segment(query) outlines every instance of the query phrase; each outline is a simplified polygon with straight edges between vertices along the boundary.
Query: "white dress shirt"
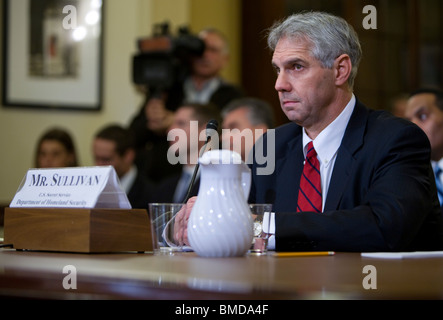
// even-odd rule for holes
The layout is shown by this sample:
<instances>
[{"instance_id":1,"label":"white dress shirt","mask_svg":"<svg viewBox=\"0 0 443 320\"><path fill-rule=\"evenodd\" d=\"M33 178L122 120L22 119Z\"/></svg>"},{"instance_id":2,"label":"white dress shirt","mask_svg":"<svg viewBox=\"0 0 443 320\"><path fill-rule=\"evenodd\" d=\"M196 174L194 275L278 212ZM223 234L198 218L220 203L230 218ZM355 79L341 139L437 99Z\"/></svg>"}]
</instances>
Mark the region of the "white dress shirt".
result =
<instances>
[{"instance_id":1,"label":"white dress shirt","mask_svg":"<svg viewBox=\"0 0 443 320\"><path fill-rule=\"evenodd\" d=\"M184 198L185 197L189 187L190 182L191 182L195 166L183 166L183 168L181 176L176 187L174 195L173 200L176 203L180 203Z\"/></svg>"},{"instance_id":2,"label":"white dress shirt","mask_svg":"<svg viewBox=\"0 0 443 320\"><path fill-rule=\"evenodd\" d=\"M124 190L126 194L128 194L136 179L137 175L137 169L135 165L133 165L129 171L123 176L119 178L122 189Z\"/></svg>"},{"instance_id":3,"label":"white dress shirt","mask_svg":"<svg viewBox=\"0 0 443 320\"><path fill-rule=\"evenodd\" d=\"M441 206L443 206L443 193L442 195L443 189L443 174L439 174L438 178L437 175L437 169L440 168L440 170L443 170L443 158L438 161L431 161L432 166L434 173L436 181L437 191L438 196L439 200ZM438 179L439 181L436 180Z\"/></svg>"},{"instance_id":4,"label":"white dress shirt","mask_svg":"<svg viewBox=\"0 0 443 320\"><path fill-rule=\"evenodd\" d=\"M345 108L336 119L323 130L316 138L313 142L314 147L317 153L317 158L320 164L320 170L322 190L322 207L324 208L331 178L338 150L345 132L346 128L355 106L356 100L353 94L352 98ZM311 140L303 128L303 150L305 158L307 153L307 146Z\"/></svg>"},{"instance_id":5,"label":"white dress shirt","mask_svg":"<svg viewBox=\"0 0 443 320\"><path fill-rule=\"evenodd\" d=\"M432 159L431 164L434 171L434 173L437 169L437 166L441 168L442 170L443 168L443 158L438 161L433 161ZM441 182L443 183L443 173L440 177Z\"/></svg>"},{"instance_id":6,"label":"white dress shirt","mask_svg":"<svg viewBox=\"0 0 443 320\"><path fill-rule=\"evenodd\" d=\"M205 104L209 103L211 97L215 91L219 88L221 84L221 80L219 78L215 78L211 79L204 84L202 89L198 90L194 85L191 78L189 76L184 83L185 103L196 103Z\"/></svg>"}]
</instances>

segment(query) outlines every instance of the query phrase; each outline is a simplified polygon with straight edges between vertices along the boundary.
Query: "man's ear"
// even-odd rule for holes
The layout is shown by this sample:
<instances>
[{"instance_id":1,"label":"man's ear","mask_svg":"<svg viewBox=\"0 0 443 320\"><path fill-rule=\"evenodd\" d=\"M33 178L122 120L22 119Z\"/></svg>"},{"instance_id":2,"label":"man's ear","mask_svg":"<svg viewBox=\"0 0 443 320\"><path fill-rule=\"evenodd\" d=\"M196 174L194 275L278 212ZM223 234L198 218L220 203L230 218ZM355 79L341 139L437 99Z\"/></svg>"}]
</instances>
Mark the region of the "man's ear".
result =
<instances>
[{"instance_id":1,"label":"man's ear","mask_svg":"<svg viewBox=\"0 0 443 320\"><path fill-rule=\"evenodd\" d=\"M131 148L127 150L124 155L125 160L129 163L133 163L135 161L136 153L134 149Z\"/></svg>"},{"instance_id":2,"label":"man's ear","mask_svg":"<svg viewBox=\"0 0 443 320\"><path fill-rule=\"evenodd\" d=\"M339 86L346 84L350 76L352 68L352 63L350 58L347 54L343 54L336 58L334 64L335 77L336 85Z\"/></svg>"}]
</instances>

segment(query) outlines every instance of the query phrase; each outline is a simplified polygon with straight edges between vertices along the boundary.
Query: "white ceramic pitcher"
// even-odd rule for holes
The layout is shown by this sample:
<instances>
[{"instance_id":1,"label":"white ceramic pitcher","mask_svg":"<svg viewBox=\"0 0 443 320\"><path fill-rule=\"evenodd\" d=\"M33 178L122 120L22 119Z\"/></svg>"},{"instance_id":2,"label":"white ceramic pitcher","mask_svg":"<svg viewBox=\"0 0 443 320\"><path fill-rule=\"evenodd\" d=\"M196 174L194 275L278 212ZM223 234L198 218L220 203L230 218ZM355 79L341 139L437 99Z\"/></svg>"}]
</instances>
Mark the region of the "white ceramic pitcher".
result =
<instances>
[{"instance_id":1,"label":"white ceramic pitcher","mask_svg":"<svg viewBox=\"0 0 443 320\"><path fill-rule=\"evenodd\" d=\"M247 165L241 160L241 156L237 153L229 150L212 150L205 153L199 160L201 172L200 185L197 199L192 209L188 223L188 237L191 247L201 257L232 257L245 255L250 247L253 236L253 223L251 213L247 202L251 184L251 172Z\"/></svg>"}]
</instances>

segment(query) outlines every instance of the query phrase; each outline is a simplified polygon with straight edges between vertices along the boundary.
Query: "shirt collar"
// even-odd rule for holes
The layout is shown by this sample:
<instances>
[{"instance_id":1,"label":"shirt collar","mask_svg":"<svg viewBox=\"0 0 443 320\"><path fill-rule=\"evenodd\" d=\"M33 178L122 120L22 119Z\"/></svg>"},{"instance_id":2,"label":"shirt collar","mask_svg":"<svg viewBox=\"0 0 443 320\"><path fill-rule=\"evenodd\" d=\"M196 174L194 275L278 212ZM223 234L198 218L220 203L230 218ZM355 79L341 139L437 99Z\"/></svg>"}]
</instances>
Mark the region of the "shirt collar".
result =
<instances>
[{"instance_id":1,"label":"shirt collar","mask_svg":"<svg viewBox=\"0 0 443 320\"><path fill-rule=\"evenodd\" d=\"M192 176L196 166L194 165L190 166L183 166L183 171L187 173L188 175Z\"/></svg>"},{"instance_id":2,"label":"shirt collar","mask_svg":"<svg viewBox=\"0 0 443 320\"><path fill-rule=\"evenodd\" d=\"M129 192L136 178L137 174L137 168L134 166L132 166L130 170L124 175L120 178L120 184L123 190L127 193Z\"/></svg>"},{"instance_id":3,"label":"shirt collar","mask_svg":"<svg viewBox=\"0 0 443 320\"><path fill-rule=\"evenodd\" d=\"M205 82L201 90L198 90L195 86L190 76L184 81L184 90L186 98L186 103L205 103L209 102L211 95L218 89L221 84L221 79L216 77L209 80Z\"/></svg>"},{"instance_id":4,"label":"shirt collar","mask_svg":"<svg viewBox=\"0 0 443 320\"><path fill-rule=\"evenodd\" d=\"M438 161L431 160L431 164L434 171L436 171L437 166L443 169L443 158Z\"/></svg>"},{"instance_id":5,"label":"shirt collar","mask_svg":"<svg viewBox=\"0 0 443 320\"><path fill-rule=\"evenodd\" d=\"M324 165L327 166L336 154L345 132L346 128L355 106L356 99L353 93L350 100L339 116L320 133L313 142L315 150L316 150L319 162ZM303 128L303 151L306 158L307 146L311 140Z\"/></svg>"}]
</instances>

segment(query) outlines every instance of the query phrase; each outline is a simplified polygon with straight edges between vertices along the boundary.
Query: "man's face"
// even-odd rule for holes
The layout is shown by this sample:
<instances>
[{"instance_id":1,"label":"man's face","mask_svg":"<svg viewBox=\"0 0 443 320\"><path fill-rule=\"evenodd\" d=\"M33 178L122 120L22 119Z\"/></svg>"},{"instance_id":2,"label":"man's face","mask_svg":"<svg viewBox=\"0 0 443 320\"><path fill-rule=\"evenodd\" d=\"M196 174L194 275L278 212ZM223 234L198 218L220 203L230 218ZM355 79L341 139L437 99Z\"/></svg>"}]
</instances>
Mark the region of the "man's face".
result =
<instances>
[{"instance_id":1,"label":"man's face","mask_svg":"<svg viewBox=\"0 0 443 320\"><path fill-rule=\"evenodd\" d=\"M275 84L275 88L278 92L282 109L290 121L292 121L306 128L310 128L314 126L321 126L328 121L327 116L328 106L334 102L335 84L334 71L323 67L320 62L311 55L310 44L307 40L297 39L285 38L279 40L273 55L272 63L277 73L277 79Z\"/></svg>"},{"instance_id":2,"label":"man's face","mask_svg":"<svg viewBox=\"0 0 443 320\"><path fill-rule=\"evenodd\" d=\"M99 138L95 138L93 142L93 150L94 162L96 166L113 166L116 172L119 177L123 176L126 172L125 166L125 162L124 158L119 155L116 151L116 145L114 141Z\"/></svg>"},{"instance_id":3,"label":"man's face","mask_svg":"<svg viewBox=\"0 0 443 320\"><path fill-rule=\"evenodd\" d=\"M196 59L193 65L195 74L204 77L212 77L217 76L226 64L228 59L228 56L225 50L225 44L223 40L217 34L208 32L201 35L202 40L204 40L205 44L205 50L202 56Z\"/></svg>"},{"instance_id":4,"label":"man's face","mask_svg":"<svg viewBox=\"0 0 443 320\"><path fill-rule=\"evenodd\" d=\"M198 123L198 126L192 127L191 125L191 121L197 121L195 118L193 109L185 106L179 108L175 113L174 120L169 130L180 129L181 133L186 135L186 139L182 134L173 141L169 141L171 145L175 145L176 148L180 150L187 150L187 156L195 156L198 152L204 143L204 141L200 141L199 136L201 131L206 129L206 124L202 123Z\"/></svg>"},{"instance_id":5,"label":"man's face","mask_svg":"<svg viewBox=\"0 0 443 320\"><path fill-rule=\"evenodd\" d=\"M422 94L417 94L411 97L408 101L405 113L405 117L419 126L427 135L430 142L432 151L431 156L433 160L438 161L443 155L443 111L438 108L435 95L431 93L420 93Z\"/></svg>"},{"instance_id":6,"label":"man's face","mask_svg":"<svg viewBox=\"0 0 443 320\"><path fill-rule=\"evenodd\" d=\"M190 131L191 125L190 127L190 122L192 118L192 109L184 107L180 107L176 112L174 118L174 120L169 130L178 129L183 130L186 135L187 139L186 141L178 140L177 143L185 143L189 146ZM176 143L176 141L171 141L170 144L172 144ZM181 147L185 147L187 146L183 146Z\"/></svg>"},{"instance_id":7,"label":"man's face","mask_svg":"<svg viewBox=\"0 0 443 320\"><path fill-rule=\"evenodd\" d=\"M266 130L266 126L262 125L256 126L251 124L248 117L249 112L246 107L241 107L226 114L222 123L222 128L227 130L222 130L222 142L223 146L229 146L229 149L239 153L244 161L246 160L255 142Z\"/></svg>"}]
</instances>

